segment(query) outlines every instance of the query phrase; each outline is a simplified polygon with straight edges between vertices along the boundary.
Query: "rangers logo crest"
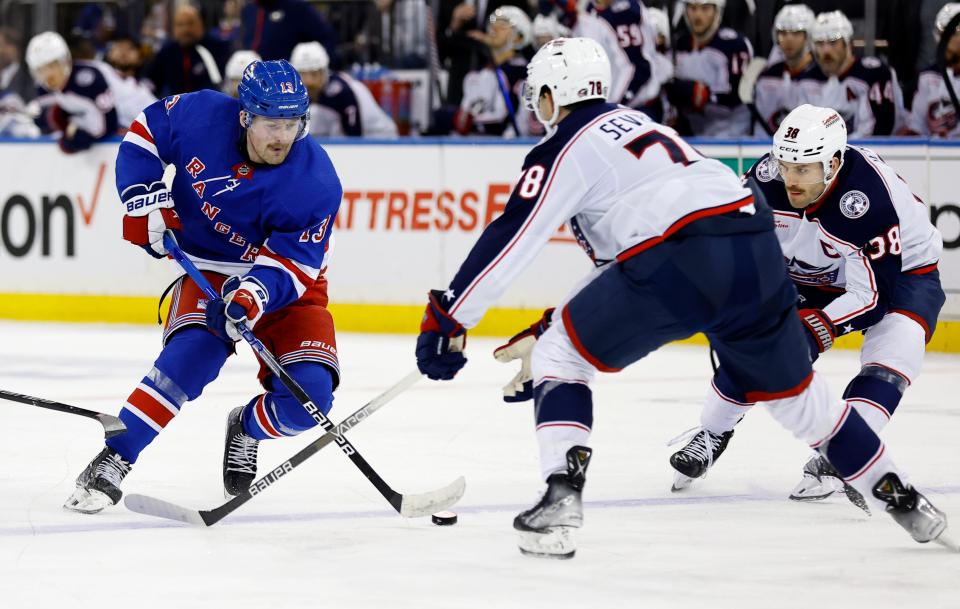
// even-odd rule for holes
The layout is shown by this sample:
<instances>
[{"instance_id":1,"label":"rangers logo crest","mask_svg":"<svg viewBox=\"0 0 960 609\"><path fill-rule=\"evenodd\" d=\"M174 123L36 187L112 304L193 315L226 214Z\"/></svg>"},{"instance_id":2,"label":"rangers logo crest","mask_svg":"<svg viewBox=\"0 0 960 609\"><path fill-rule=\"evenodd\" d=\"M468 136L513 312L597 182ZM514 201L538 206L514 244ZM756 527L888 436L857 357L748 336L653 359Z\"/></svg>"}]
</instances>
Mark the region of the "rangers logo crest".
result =
<instances>
[{"instance_id":1,"label":"rangers logo crest","mask_svg":"<svg viewBox=\"0 0 960 609\"><path fill-rule=\"evenodd\" d=\"M755 173L757 178L760 182L769 182L775 178L778 174L776 167L771 161L769 157L768 157L761 160L757 165Z\"/></svg>"},{"instance_id":2,"label":"rangers logo crest","mask_svg":"<svg viewBox=\"0 0 960 609\"><path fill-rule=\"evenodd\" d=\"M855 219L861 217L868 211L870 203L867 195L860 191L856 190L847 193L842 196L839 202L839 206L842 213L846 218Z\"/></svg>"}]
</instances>

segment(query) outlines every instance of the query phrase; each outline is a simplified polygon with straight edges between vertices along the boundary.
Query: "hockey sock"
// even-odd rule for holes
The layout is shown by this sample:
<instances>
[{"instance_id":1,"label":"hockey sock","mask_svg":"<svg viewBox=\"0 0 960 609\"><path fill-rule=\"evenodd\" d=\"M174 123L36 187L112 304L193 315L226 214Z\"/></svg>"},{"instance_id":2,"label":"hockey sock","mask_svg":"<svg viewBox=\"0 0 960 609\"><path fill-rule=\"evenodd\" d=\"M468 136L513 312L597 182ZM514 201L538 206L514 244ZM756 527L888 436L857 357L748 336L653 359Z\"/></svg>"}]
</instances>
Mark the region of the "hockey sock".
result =
<instances>
[{"instance_id":1,"label":"hockey sock","mask_svg":"<svg viewBox=\"0 0 960 609\"><path fill-rule=\"evenodd\" d=\"M884 447L880 439L852 405L845 406L845 412L834 433L825 443L818 447L819 451L826 456L828 460L841 475L845 479L855 479L863 474L884 451Z\"/></svg>"},{"instance_id":2,"label":"hockey sock","mask_svg":"<svg viewBox=\"0 0 960 609\"><path fill-rule=\"evenodd\" d=\"M876 433L880 432L889 421L899 403L906 388L910 384L904 377L882 366L866 365L861 371L848 385L843 396L857 411Z\"/></svg>"},{"instance_id":3,"label":"hockey sock","mask_svg":"<svg viewBox=\"0 0 960 609\"><path fill-rule=\"evenodd\" d=\"M135 463L140 453L178 413L183 404L199 396L205 386L216 378L229 353L229 347L222 341L200 327L189 327L174 333L157 359L153 368L141 381L128 398L119 415L127 428L127 432L110 439L105 443L131 463Z\"/></svg>"},{"instance_id":4,"label":"hockey sock","mask_svg":"<svg viewBox=\"0 0 960 609\"><path fill-rule=\"evenodd\" d=\"M567 470L566 454L572 446L587 446L593 421L592 391L585 384L549 381L540 384L534 390L536 431L540 452L541 473L544 481L550 474Z\"/></svg>"},{"instance_id":5,"label":"hockey sock","mask_svg":"<svg viewBox=\"0 0 960 609\"><path fill-rule=\"evenodd\" d=\"M245 407L241 415L245 432L252 437L262 440L296 435L305 430L314 427L317 423L304 407L283 385L273 391L265 393L251 400ZM324 366L315 362L297 362L286 366L286 370L303 389L322 413L327 415L332 408L333 394L333 380L330 371ZM274 378L271 385L279 385Z\"/></svg>"}]
</instances>

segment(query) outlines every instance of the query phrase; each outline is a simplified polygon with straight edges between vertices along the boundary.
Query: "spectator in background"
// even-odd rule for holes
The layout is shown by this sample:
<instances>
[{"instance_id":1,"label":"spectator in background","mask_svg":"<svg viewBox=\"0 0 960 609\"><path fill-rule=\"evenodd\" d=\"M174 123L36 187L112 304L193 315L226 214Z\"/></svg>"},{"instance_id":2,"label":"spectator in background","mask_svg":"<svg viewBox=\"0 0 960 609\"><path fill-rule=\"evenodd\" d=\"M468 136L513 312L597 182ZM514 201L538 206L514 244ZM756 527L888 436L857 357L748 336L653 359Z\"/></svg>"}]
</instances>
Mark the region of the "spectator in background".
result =
<instances>
[{"instance_id":1,"label":"spectator in background","mask_svg":"<svg viewBox=\"0 0 960 609\"><path fill-rule=\"evenodd\" d=\"M294 48L298 43L314 41L320 42L336 67L338 58L336 32L317 10L302 0L253 0L243 7L241 17L243 31L242 40L242 47L256 51L266 60L289 59Z\"/></svg>"},{"instance_id":2,"label":"spectator in background","mask_svg":"<svg viewBox=\"0 0 960 609\"><path fill-rule=\"evenodd\" d=\"M145 107L157 100L152 93L149 86L142 81L139 75L143 63L143 59L140 47L134 39L128 36L123 36L115 39L107 47L106 61L113 69L112 79L108 79L110 87L113 92L118 115L118 124L124 132Z\"/></svg>"},{"instance_id":3,"label":"spectator in background","mask_svg":"<svg viewBox=\"0 0 960 609\"><path fill-rule=\"evenodd\" d=\"M19 33L12 28L2 27L0 31L0 98L6 98L9 104L12 100L7 96L16 95L20 103L24 104L32 100L36 93L36 86L26 66L21 63L21 49L22 39Z\"/></svg>"},{"instance_id":4,"label":"spectator in background","mask_svg":"<svg viewBox=\"0 0 960 609\"><path fill-rule=\"evenodd\" d=\"M74 61L65 40L57 33L48 31L38 34L30 40L26 52L26 61L33 77L41 89L41 94L31 103L37 107L37 124L45 132L60 132L59 145L64 152L72 153L88 149L93 143L117 133L118 121L113 94L109 85L108 66L99 62Z\"/></svg>"},{"instance_id":5,"label":"spectator in background","mask_svg":"<svg viewBox=\"0 0 960 609\"><path fill-rule=\"evenodd\" d=\"M205 33L204 23L200 12L195 6L184 4L178 7L174 15L173 40L167 42L156 55L146 71L146 77L153 85L155 94L159 97L208 89L219 90L222 82L222 72L228 48L225 43Z\"/></svg>"},{"instance_id":6,"label":"spectator in background","mask_svg":"<svg viewBox=\"0 0 960 609\"><path fill-rule=\"evenodd\" d=\"M211 29L211 35L233 47L235 43L239 41L242 25L240 17L241 13L241 0L224 0L222 10L217 26Z\"/></svg>"},{"instance_id":7,"label":"spectator in background","mask_svg":"<svg viewBox=\"0 0 960 609\"><path fill-rule=\"evenodd\" d=\"M298 44L293 50L290 61L291 65L298 71L311 99L309 134L320 137L341 136L359 136L385 138L396 138L398 133L396 125L380 106L365 85L342 72L331 72L329 57L324 47L317 41Z\"/></svg>"},{"instance_id":8,"label":"spectator in background","mask_svg":"<svg viewBox=\"0 0 960 609\"><path fill-rule=\"evenodd\" d=\"M502 6L515 6L522 9L529 17L529 3L525 0L440 0L436 30L439 59L448 72L448 82L446 96L446 104L459 107L463 94L463 79L469 71L478 69L487 63L484 46L468 33L473 32L482 33L494 11Z\"/></svg>"},{"instance_id":9,"label":"spectator in background","mask_svg":"<svg viewBox=\"0 0 960 609\"><path fill-rule=\"evenodd\" d=\"M676 54L676 77L668 89L671 103L677 107L682 118L686 118L690 125L677 124L681 133L699 136L732 137L746 135L750 132L751 118L748 108L741 102L738 92L739 82L744 70L754 57L751 44L743 35L729 28L720 27L726 0L684 0L684 20L691 34L678 37L675 44Z\"/></svg>"},{"instance_id":10,"label":"spectator in background","mask_svg":"<svg viewBox=\"0 0 960 609\"><path fill-rule=\"evenodd\" d=\"M957 112L938 67L935 63L920 73L917 91L913 100L912 111L908 120L908 126L911 133L928 136L960 138L960 129ZM946 47L946 66L955 94L960 95L960 31L956 31L951 37ZM933 38L938 45L948 22L960 12L960 3L947 3L938 13L933 30Z\"/></svg>"},{"instance_id":11,"label":"spectator in background","mask_svg":"<svg viewBox=\"0 0 960 609\"><path fill-rule=\"evenodd\" d=\"M248 50L240 50L233 53L226 65L225 70L225 75L222 92L235 98L238 98L238 87L239 83L242 78L245 68L255 61L261 60L261 58L256 52Z\"/></svg>"}]
</instances>

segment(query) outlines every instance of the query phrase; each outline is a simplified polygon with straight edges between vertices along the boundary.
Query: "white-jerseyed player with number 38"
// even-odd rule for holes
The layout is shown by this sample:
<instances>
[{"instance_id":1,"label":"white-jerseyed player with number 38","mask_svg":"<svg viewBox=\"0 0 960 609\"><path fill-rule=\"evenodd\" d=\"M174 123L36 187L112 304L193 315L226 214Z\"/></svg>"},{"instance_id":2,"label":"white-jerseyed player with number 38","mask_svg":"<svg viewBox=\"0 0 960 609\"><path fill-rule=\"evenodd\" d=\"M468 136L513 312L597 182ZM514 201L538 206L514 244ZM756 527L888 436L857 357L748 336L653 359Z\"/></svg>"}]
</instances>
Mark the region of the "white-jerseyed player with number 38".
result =
<instances>
[{"instance_id":1,"label":"white-jerseyed player with number 38","mask_svg":"<svg viewBox=\"0 0 960 609\"><path fill-rule=\"evenodd\" d=\"M739 401L764 401L777 421L822 454L875 506L889 512L917 541L945 540L946 517L907 482L876 435L856 409L833 397L824 379L812 370L805 328L796 311L796 291L785 267L769 206L722 163L702 156L674 132L637 111L605 102L610 80L609 61L597 43L586 38L560 39L545 44L529 64L524 103L547 128L548 134L529 154L503 214L486 228L446 289L431 291L415 349L420 370L434 380L451 380L467 361L460 347L467 333L545 245L560 223L566 222L596 266L557 309L497 351L498 359L530 360L531 382L516 378L506 393L514 401L533 396L541 473L548 486L539 503L514 518L522 553L564 559L575 555L572 531L583 523L581 494L592 452L587 446L594 417L590 384L598 371L616 372L667 343L704 331L721 361L713 382Z\"/></svg>"}]
</instances>

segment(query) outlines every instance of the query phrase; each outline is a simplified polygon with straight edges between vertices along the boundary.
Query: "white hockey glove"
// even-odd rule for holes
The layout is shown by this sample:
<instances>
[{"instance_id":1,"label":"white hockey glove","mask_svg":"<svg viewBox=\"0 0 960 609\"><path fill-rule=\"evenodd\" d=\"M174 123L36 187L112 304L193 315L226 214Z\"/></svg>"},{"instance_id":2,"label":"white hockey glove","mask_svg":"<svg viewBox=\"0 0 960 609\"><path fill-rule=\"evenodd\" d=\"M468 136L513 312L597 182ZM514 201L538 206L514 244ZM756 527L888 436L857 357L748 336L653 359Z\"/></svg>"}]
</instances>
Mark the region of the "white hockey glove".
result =
<instances>
[{"instance_id":1,"label":"white hockey glove","mask_svg":"<svg viewBox=\"0 0 960 609\"><path fill-rule=\"evenodd\" d=\"M165 257L168 253L162 243L164 231L168 229L182 229L179 217L174 209L174 202L170 192L161 180L148 185L138 184L130 186L120 194L126 209L123 224L123 239L140 246L151 255L157 258Z\"/></svg>"},{"instance_id":2,"label":"white hockey glove","mask_svg":"<svg viewBox=\"0 0 960 609\"><path fill-rule=\"evenodd\" d=\"M505 344L494 350L494 356L500 363L508 363L517 359L521 359L521 369L508 384L503 387L503 401L510 403L527 401L533 398L533 389L531 363L531 354L537 340L549 326L554 308L549 308L544 312L543 316L528 328L515 335Z\"/></svg>"}]
</instances>

